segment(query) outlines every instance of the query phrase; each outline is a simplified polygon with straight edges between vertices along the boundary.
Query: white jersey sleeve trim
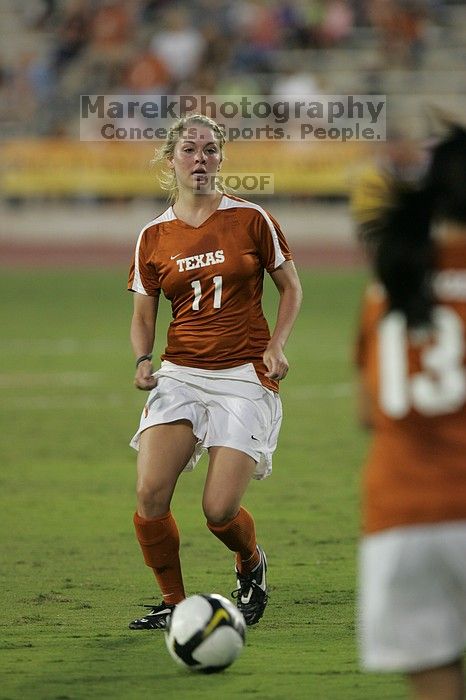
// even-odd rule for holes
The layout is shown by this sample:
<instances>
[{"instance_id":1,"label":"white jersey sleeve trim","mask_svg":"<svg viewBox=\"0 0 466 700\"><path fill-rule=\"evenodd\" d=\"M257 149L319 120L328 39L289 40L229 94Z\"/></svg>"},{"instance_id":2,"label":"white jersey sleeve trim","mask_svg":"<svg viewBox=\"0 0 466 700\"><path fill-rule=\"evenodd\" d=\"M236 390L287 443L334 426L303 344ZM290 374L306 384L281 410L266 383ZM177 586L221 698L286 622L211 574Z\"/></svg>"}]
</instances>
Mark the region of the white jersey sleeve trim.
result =
<instances>
[{"instance_id":1,"label":"white jersey sleeve trim","mask_svg":"<svg viewBox=\"0 0 466 700\"><path fill-rule=\"evenodd\" d=\"M268 225L273 241L275 255L274 264L274 269L278 268L286 260L282 252L280 246L276 229L268 213L260 206L247 200L233 199L224 194L219 206L218 209L243 208L250 208L259 211L266 221Z\"/></svg>"},{"instance_id":2,"label":"white jersey sleeve trim","mask_svg":"<svg viewBox=\"0 0 466 700\"><path fill-rule=\"evenodd\" d=\"M142 283L140 274L139 257L140 244L145 231L152 226L161 223L167 222L176 219L171 206L165 212L155 219L146 224L141 231L137 240L135 252L135 262L133 283L131 287L132 291L148 296L148 293Z\"/></svg>"}]
</instances>

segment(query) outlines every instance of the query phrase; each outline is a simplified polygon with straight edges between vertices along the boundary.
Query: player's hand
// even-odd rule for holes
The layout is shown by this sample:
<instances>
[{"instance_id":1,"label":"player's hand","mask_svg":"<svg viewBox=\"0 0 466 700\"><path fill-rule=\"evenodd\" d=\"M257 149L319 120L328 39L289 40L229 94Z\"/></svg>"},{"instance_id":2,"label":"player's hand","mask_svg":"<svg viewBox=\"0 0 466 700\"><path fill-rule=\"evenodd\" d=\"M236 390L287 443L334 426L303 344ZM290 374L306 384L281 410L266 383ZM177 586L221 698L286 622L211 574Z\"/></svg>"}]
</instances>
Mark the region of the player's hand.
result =
<instances>
[{"instance_id":1,"label":"player's hand","mask_svg":"<svg viewBox=\"0 0 466 700\"><path fill-rule=\"evenodd\" d=\"M289 369L289 364L280 345L269 342L269 343L263 355L263 361L267 368L268 372L266 372L265 376L273 380L279 381L285 378Z\"/></svg>"},{"instance_id":2,"label":"player's hand","mask_svg":"<svg viewBox=\"0 0 466 700\"><path fill-rule=\"evenodd\" d=\"M135 376L134 383L138 389L148 391L152 390L156 386L157 382L157 378L153 374L153 368L152 364L150 360L145 360L138 365Z\"/></svg>"}]
</instances>

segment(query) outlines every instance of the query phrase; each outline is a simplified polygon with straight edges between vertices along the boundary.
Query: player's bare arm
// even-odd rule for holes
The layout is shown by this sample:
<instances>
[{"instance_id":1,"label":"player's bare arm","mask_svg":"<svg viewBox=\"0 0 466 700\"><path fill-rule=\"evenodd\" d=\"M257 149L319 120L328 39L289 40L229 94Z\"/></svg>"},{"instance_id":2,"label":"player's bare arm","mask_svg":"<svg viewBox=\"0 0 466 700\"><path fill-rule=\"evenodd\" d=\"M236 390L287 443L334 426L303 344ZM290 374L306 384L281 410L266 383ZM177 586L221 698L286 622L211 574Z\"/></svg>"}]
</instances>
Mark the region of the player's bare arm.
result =
<instances>
[{"instance_id":1,"label":"player's bare arm","mask_svg":"<svg viewBox=\"0 0 466 700\"><path fill-rule=\"evenodd\" d=\"M363 428L369 430L373 430L373 414L372 403L370 393L362 373L359 373L359 375L356 379L356 399L357 403L356 407L358 423Z\"/></svg>"},{"instance_id":2,"label":"player's bare arm","mask_svg":"<svg viewBox=\"0 0 466 700\"><path fill-rule=\"evenodd\" d=\"M295 266L292 261L286 261L270 274L280 296L276 323L271 337L263 356L263 360L268 370L266 374L270 379L282 380L287 374L289 367L288 361L284 353L284 348L290 334L299 311L302 299L302 290Z\"/></svg>"},{"instance_id":3,"label":"player's bare arm","mask_svg":"<svg viewBox=\"0 0 466 700\"><path fill-rule=\"evenodd\" d=\"M148 296L134 292L134 303L133 314L130 333L131 343L136 359L152 353L155 335L155 328L159 299L159 295L155 296ZM134 381L135 386L142 390L152 390L156 384L156 380L153 374L153 367L151 359L147 359L138 363L136 370Z\"/></svg>"}]
</instances>

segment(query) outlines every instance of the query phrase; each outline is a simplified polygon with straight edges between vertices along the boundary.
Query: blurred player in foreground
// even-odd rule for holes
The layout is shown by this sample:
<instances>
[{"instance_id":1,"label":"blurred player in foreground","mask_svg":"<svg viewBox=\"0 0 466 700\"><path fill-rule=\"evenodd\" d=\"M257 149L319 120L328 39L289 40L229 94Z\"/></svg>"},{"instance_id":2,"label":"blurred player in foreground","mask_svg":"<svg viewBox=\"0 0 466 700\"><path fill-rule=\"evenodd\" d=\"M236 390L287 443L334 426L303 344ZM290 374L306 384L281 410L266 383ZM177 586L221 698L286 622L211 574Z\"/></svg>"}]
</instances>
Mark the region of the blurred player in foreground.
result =
<instances>
[{"instance_id":1,"label":"blurred player in foreground","mask_svg":"<svg viewBox=\"0 0 466 700\"><path fill-rule=\"evenodd\" d=\"M166 165L165 184L175 203L140 232L129 279L129 289L134 292L134 311L131 328L131 340L136 359L135 386L150 391L132 446L138 449L137 511L133 520L146 565L153 569L164 600L143 617L130 623L130 629L163 629L174 606L185 598L179 553L180 540L176 522L169 508L180 472L193 468L203 451L208 450L209 460L202 505L209 530L236 555L237 604L249 625L259 622L267 603L266 558L262 548L257 545L254 518L240 503L251 478L268 477L282 416L277 384L289 372L284 348L301 304L301 288L287 243L276 221L262 208L250 202L224 194L214 184L223 159L224 134L217 124L204 116L194 115L175 122L157 159ZM151 360L160 292L171 301L173 319L168 330L168 340L160 368L155 374ZM261 306L264 270L270 274L279 294L277 320L271 337Z\"/></svg>"},{"instance_id":2,"label":"blurred player in foreground","mask_svg":"<svg viewBox=\"0 0 466 700\"><path fill-rule=\"evenodd\" d=\"M367 225L365 231L376 280L367 289L363 306L358 348L361 391L361 421L374 432L364 475L363 490L364 534L360 550L360 640L363 666L369 670L405 672L413 698L417 700L460 700L464 694L462 660L466 639L466 181L466 130L452 126L449 135L432 150L432 158L421 189L399 189L393 206Z\"/></svg>"}]
</instances>

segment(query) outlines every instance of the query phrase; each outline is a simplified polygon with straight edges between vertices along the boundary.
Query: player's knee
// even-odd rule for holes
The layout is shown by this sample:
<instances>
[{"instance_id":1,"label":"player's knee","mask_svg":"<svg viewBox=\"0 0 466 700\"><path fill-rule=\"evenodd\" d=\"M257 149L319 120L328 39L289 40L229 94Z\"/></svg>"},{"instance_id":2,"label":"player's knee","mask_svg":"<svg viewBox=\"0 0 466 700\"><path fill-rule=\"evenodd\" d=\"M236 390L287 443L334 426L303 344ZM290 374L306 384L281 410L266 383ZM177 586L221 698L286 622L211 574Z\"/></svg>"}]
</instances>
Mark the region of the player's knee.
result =
<instances>
[{"instance_id":1,"label":"player's knee","mask_svg":"<svg viewBox=\"0 0 466 700\"><path fill-rule=\"evenodd\" d=\"M218 526L221 526L231 521L235 516L238 510L238 506L228 504L203 502L203 511L208 523Z\"/></svg>"},{"instance_id":2,"label":"player's knee","mask_svg":"<svg viewBox=\"0 0 466 700\"><path fill-rule=\"evenodd\" d=\"M170 505L170 492L149 482L141 481L137 485L136 491L138 507L141 511L162 512L168 512Z\"/></svg>"}]
</instances>

